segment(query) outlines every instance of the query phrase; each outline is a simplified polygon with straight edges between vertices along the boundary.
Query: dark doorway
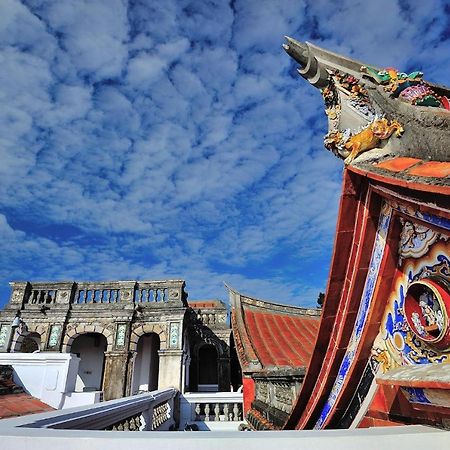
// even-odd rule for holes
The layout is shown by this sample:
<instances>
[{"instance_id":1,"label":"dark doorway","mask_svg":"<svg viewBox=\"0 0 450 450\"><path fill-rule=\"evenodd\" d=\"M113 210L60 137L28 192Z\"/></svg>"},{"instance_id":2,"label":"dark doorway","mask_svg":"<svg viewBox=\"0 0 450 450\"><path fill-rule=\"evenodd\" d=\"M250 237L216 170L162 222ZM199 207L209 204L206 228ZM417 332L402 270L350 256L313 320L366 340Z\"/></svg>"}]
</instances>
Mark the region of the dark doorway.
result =
<instances>
[{"instance_id":1,"label":"dark doorway","mask_svg":"<svg viewBox=\"0 0 450 450\"><path fill-rule=\"evenodd\" d=\"M198 390L200 391L214 392L218 391L218 356L216 348L210 344L201 346L198 353Z\"/></svg>"}]
</instances>

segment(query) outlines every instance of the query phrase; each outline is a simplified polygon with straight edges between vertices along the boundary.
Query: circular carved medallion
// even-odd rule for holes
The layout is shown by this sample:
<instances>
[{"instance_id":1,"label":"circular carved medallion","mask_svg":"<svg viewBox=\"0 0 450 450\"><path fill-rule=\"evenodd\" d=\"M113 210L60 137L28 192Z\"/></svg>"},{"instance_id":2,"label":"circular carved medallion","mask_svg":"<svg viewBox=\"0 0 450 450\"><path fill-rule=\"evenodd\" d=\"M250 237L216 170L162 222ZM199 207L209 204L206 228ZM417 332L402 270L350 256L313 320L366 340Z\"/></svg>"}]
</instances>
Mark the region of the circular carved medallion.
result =
<instances>
[{"instance_id":1,"label":"circular carved medallion","mask_svg":"<svg viewBox=\"0 0 450 450\"><path fill-rule=\"evenodd\" d=\"M450 335L448 311L450 310L450 294L447 282L441 278L427 278L411 283L407 291L405 299L404 309L406 320L411 330L418 338L439 350L444 351L450 350Z\"/></svg>"}]
</instances>

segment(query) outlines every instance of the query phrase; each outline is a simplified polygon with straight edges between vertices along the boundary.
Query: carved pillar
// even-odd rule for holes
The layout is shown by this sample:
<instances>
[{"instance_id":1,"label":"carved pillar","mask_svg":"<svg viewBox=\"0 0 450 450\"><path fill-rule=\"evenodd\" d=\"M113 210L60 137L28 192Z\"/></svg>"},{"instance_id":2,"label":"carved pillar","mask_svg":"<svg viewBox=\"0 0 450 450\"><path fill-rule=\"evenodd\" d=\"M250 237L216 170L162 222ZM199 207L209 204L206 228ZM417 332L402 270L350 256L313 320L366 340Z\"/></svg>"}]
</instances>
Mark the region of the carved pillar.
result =
<instances>
[{"instance_id":1,"label":"carved pillar","mask_svg":"<svg viewBox=\"0 0 450 450\"><path fill-rule=\"evenodd\" d=\"M161 389L169 387L175 388L181 391L182 387L183 351L178 349L164 349L158 351L159 357L159 367L158 388Z\"/></svg>"},{"instance_id":2,"label":"carved pillar","mask_svg":"<svg viewBox=\"0 0 450 450\"><path fill-rule=\"evenodd\" d=\"M230 358L227 356L223 356L218 358L218 388L219 392L229 392L231 383L230 374Z\"/></svg>"},{"instance_id":3,"label":"carved pillar","mask_svg":"<svg viewBox=\"0 0 450 450\"><path fill-rule=\"evenodd\" d=\"M189 369L189 391L192 392L197 392L198 390L198 358L194 357L191 357Z\"/></svg>"},{"instance_id":4,"label":"carved pillar","mask_svg":"<svg viewBox=\"0 0 450 450\"><path fill-rule=\"evenodd\" d=\"M128 351L107 351L105 354L105 361L103 382L104 401L108 400L120 398L124 396L126 392L127 378L129 360L130 360Z\"/></svg>"},{"instance_id":5,"label":"carved pillar","mask_svg":"<svg viewBox=\"0 0 450 450\"><path fill-rule=\"evenodd\" d=\"M31 286L29 282L9 282L10 286L12 290L11 296L9 302L6 306L9 309L13 309L20 310L23 306L25 301L30 293Z\"/></svg>"},{"instance_id":6,"label":"carved pillar","mask_svg":"<svg viewBox=\"0 0 450 450\"><path fill-rule=\"evenodd\" d=\"M125 396L129 396L133 394L132 389L132 385L134 368L135 360L137 355L137 351L130 351L129 354L127 372L126 381L125 392Z\"/></svg>"},{"instance_id":7,"label":"carved pillar","mask_svg":"<svg viewBox=\"0 0 450 450\"><path fill-rule=\"evenodd\" d=\"M57 294L55 300L55 305L70 305L76 299L74 299L77 287L76 283L72 282L59 282L57 285Z\"/></svg>"}]
</instances>

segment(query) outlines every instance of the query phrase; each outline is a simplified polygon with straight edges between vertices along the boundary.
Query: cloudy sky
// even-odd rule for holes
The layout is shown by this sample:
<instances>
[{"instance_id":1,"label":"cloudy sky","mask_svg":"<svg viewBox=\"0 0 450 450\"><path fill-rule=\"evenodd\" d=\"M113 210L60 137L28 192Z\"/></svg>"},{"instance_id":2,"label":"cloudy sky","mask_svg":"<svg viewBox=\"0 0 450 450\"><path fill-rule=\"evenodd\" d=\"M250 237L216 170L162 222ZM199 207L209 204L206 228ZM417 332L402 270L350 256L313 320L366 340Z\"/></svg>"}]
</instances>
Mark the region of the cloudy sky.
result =
<instances>
[{"instance_id":1,"label":"cloudy sky","mask_svg":"<svg viewBox=\"0 0 450 450\"><path fill-rule=\"evenodd\" d=\"M450 9L446 1L392 0L301 1L221 0L0 0L0 304L8 301L10 280L84 280L185 278L190 298L227 298L222 280L248 294L291 304L314 305L319 291L324 290L329 269L343 164L321 147L326 125L320 94L295 74L295 63L282 51L283 34L309 41L374 65L423 70L428 80L447 84L450 67Z\"/></svg>"}]
</instances>

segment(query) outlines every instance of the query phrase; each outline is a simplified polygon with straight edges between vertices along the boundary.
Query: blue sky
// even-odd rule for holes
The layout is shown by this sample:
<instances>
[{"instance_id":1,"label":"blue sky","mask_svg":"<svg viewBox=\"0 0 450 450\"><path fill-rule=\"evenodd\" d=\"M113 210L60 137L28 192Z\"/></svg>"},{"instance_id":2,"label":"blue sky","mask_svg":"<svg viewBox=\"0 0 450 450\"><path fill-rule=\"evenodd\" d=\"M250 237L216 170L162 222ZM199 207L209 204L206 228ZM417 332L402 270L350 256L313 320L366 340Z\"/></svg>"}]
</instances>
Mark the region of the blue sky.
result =
<instances>
[{"instance_id":1,"label":"blue sky","mask_svg":"<svg viewBox=\"0 0 450 450\"><path fill-rule=\"evenodd\" d=\"M322 138L327 129L320 94L295 74L295 65L281 48L283 34L309 41L374 65L424 70L427 80L447 84L450 67L450 9L446 1L284 1L76 0L0 0L0 240L0 305L9 299L9 280L84 280L185 278L190 298L226 298L222 280L248 294L291 304L314 305L319 292L325 289L331 255L343 164L323 149Z\"/></svg>"}]
</instances>

